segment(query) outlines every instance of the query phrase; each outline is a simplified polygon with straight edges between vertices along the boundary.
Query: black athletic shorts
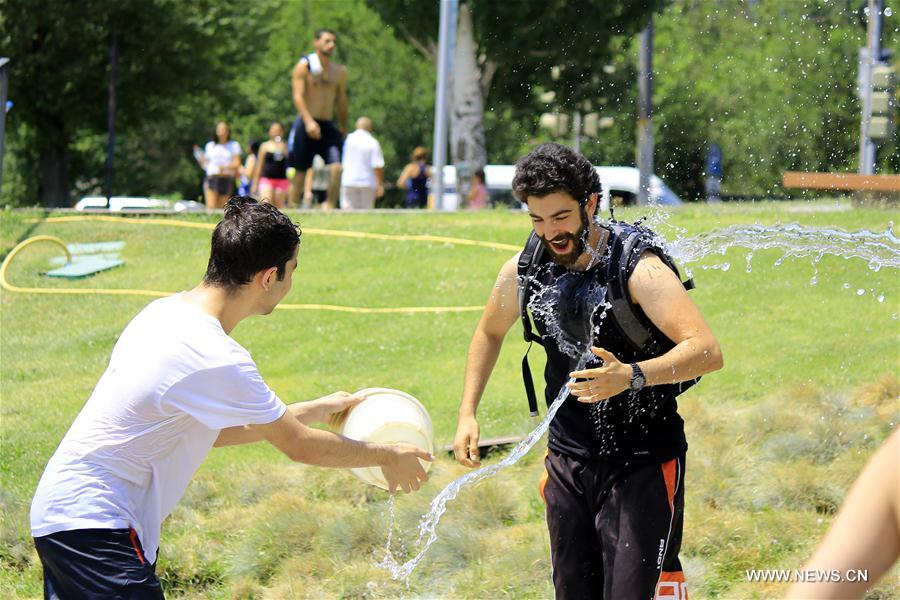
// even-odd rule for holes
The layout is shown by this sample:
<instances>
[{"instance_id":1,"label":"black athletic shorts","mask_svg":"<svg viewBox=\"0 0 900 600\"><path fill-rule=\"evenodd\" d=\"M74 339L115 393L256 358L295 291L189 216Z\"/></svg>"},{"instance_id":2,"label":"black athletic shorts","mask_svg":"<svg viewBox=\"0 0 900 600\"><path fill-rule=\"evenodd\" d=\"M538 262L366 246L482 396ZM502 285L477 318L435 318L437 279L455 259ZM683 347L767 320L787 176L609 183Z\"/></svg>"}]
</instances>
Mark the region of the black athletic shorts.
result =
<instances>
[{"instance_id":1,"label":"black athletic shorts","mask_svg":"<svg viewBox=\"0 0 900 600\"><path fill-rule=\"evenodd\" d=\"M342 156L343 137L332 121L320 120L316 119L321 131L321 136L318 140L309 138L302 118L298 116L293 125L289 135L288 142L289 154L287 163L298 171L307 171L312 165L314 156L318 155L322 157L326 164L340 163Z\"/></svg>"},{"instance_id":2,"label":"black athletic shorts","mask_svg":"<svg viewBox=\"0 0 900 600\"><path fill-rule=\"evenodd\" d=\"M550 450L545 460L546 472L539 485L546 504L546 516L550 536L553 579L557 600L591 598L648 600L654 598L673 600L687 600L687 589L678 555L682 538L684 491L684 455L660 464L630 465L571 457Z\"/></svg>"},{"instance_id":3,"label":"black athletic shorts","mask_svg":"<svg viewBox=\"0 0 900 600\"><path fill-rule=\"evenodd\" d=\"M33 539L43 567L45 599L109 599L159 600L164 598L160 582L155 573L155 565L146 560L140 542L134 529L83 529L58 532Z\"/></svg>"}]
</instances>

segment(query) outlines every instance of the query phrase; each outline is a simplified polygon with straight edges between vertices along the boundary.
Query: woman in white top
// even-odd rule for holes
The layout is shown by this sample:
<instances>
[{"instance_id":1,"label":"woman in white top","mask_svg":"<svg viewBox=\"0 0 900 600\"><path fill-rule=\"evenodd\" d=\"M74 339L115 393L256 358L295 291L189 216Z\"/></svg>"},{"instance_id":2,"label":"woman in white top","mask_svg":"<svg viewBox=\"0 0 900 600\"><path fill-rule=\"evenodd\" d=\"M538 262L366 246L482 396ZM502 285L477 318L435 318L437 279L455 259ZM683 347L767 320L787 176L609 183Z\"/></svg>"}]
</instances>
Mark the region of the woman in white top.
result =
<instances>
[{"instance_id":1,"label":"woman in white top","mask_svg":"<svg viewBox=\"0 0 900 600\"><path fill-rule=\"evenodd\" d=\"M225 204L234 193L236 177L241 166L241 148L239 143L230 139L230 127L225 121L219 121L216 126L214 140L208 142L202 152L195 145L194 152L200 165L205 169L206 177L204 183L204 197L207 208L223 208Z\"/></svg>"}]
</instances>

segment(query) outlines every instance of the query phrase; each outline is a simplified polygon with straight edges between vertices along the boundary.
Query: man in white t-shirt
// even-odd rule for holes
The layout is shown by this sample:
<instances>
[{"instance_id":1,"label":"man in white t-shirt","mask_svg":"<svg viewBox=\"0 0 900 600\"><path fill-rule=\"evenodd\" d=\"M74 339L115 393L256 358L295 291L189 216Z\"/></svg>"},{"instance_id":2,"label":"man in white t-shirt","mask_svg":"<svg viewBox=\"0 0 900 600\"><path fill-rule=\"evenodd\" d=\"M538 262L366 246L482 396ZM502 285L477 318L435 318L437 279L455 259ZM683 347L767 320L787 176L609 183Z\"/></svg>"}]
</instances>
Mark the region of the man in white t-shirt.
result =
<instances>
[{"instance_id":1,"label":"man in white t-shirt","mask_svg":"<svg viewBox=\"0 0 900 600\"><path fill-rule=\"evenodd\" d=\"M330 467L381 466L392 490L415 491L427 479L418 459L434 460L428 453L406 444L383 445L363 443L306 425L325 421L363 399L343 392L286 406L265 383L248 351L228 335L240 321L250 316L269 314L290 290L301 238L296 226L274 207L247 197L233 197L225 207L225 216L213 232L211 254L204 280L192 290L152 302L128 324L113 349L108 368L48 464L35 493L31 510L31 529L44 570L45 598L162 598L162 589L154 572L162 522L179 501L193 475L212 447L267 440L295 461Z\"/></svg>"},{"instance_id":2,"label":"man in white t-shirt","mask_svg":"<svg viewBox=\"0 0 900 600\"><path fill-rule=\"evenodd\" d=\"M342 156L342 168L340 198L340 208L348 210L369 210L374 208L376 198L384 196L384 160L380 144L371 133L373 129L372 121L367 117L363 116L356 121L356 130L348 136L344 144Z\"/></svg>"}]
</instances>

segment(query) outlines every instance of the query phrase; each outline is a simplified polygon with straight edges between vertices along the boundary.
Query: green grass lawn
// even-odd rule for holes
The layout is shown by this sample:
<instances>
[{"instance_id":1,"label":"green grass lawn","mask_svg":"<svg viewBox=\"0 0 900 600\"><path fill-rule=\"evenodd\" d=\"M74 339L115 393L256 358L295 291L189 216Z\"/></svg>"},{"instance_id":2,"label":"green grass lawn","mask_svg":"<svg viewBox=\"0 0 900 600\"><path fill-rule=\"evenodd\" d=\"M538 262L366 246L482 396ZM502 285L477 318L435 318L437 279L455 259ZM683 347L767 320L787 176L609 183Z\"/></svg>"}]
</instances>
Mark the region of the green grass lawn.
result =
<instances>
[{"instance_id":1,"label":"green grass lawn","mask_svg":"<svg viewBox=\"0 0 900 600\"><path fill-rule=\"evenodd\" d=\"M692 294L722 344L726 366L684 395L680 403L688 430L686 522L682 556L693 598L776 598L785 588L746 581L746 568L799 568L826 530L846 490L871 452L898 422L900 279L895 269L869 270L864 262L825 256L818 265L818 283L809 284L814 271L809 260L788 260L774 267L781 252L757 251L746 273L743 248L690 265L699 286ZM387 538L387 496L345 473L293 464L265 444L213 451L164 528L158 568L170 597L551 597L548 541L537 483L543 468L539 449L500 475L460 494L438 528L439 539L407 584L392 581L376 566ZM41 575L28 530L28 506L42 469L102 373L119 332L151 298L136 296L19 294L3 291L0 301L0 597L39 597ZM309 399L340 389L394 387L415 395L430 409L437 446L452 441L468 343L480 313L364 314L279 309L240 324L233 336L250 350L268 383L286 401ZM443 243L343 238L306 233L293 289L284 302L370 307L483 305L508 251ZM74 282L42 277L59 250L51 244L31 246L16 258L7 277L21 287L128 288L174 292L192 287L202 276L208 256L210 230L96 221L48 223L40 212L0 214L0 251L4 256L20 239L45 233L70 242L125 240L125 266ZM669 238L680 228L690 235L743 223L800 223L806 226L883 231L900 213L883 209L834 210L834 202L691 206L672 212L662 232ZM512 212L445 214L297 214L302 227L396 234L422 234L521 244L530 230L527 216ZM483 436L527 433L536 423L529 419L518 369L524 346L519 325L511 331L478 414ZM441 456L424 491L398 499L394 554L414 555L417 523L434 494L464 470ZM899 597L896 568L869 597ZM733 266L727 271L699 268L725 260ZM534 373L541 373L539 353L531 353ZM642 214L630 209L616 216L632 220ZM214 223L214 217L194 216L192 221Z\"/></svg>"}]
</instances>

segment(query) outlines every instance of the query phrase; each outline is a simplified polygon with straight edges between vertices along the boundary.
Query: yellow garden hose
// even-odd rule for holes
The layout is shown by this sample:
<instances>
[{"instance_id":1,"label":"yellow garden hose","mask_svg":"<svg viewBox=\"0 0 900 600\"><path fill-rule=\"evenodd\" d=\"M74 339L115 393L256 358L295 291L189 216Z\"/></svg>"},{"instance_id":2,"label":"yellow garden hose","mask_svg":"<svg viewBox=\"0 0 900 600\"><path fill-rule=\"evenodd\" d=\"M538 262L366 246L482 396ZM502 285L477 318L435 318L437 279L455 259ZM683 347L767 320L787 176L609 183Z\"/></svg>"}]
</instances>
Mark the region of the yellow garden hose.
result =
<instances>
[{"instance_id":1,"label":"yellow garden hose","mask_svg":"<svg viewBox=\"0 0 900 600\"><path fill-rule=\"evenodd\" d=\"M44 241L52 242L62 247L66 253L67 261L71 263L71 254L63 241L53 236L39 235L27 239L16 245L5 258L0 268L0 286L7 291L17 293L79 295L127 295L161 297L172 295L174 293L151 290L92 288L33 288L16 286L8 282L6 275L8 267L14 257L26 247L34 243ZM306 228L303 233L341 237L376 239L394 241L421 241L485 247L496 249L518 251L519 247L507 244L430 235L397 235L338 230ZM321 304L281 304L276 308L288 310L317 310L363 314L384 313L442 313L482 311L484 306L416 307L356 307ZM50 223L63 223L87 220L94 221L159 225L206 229L213 229L215 225L207 223L151 218L134 219L119 217L96 215L98 216L77 216L51 217L44 221Z\"/></svg>"}]
</instances>

